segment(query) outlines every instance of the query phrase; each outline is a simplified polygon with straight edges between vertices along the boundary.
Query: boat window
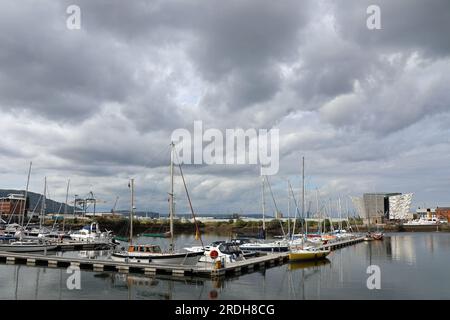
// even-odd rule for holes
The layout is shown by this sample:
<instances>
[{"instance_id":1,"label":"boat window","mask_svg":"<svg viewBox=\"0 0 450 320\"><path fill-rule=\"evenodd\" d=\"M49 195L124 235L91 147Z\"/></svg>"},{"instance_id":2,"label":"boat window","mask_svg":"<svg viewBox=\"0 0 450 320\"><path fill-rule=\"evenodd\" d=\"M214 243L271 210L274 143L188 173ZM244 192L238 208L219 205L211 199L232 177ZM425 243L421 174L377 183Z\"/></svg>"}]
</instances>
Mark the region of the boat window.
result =
<instances>
[{"instance_id":1,"label":"boat window","mask_svg":"<svg viewBox=\"0 0 450 320\"><path fill-rule=\"evenodd\" d=\"M161 253L161 248L159 246L155 246L154 248L153 246L153 252L157 253Z\"/></svg>"}]
</instances>

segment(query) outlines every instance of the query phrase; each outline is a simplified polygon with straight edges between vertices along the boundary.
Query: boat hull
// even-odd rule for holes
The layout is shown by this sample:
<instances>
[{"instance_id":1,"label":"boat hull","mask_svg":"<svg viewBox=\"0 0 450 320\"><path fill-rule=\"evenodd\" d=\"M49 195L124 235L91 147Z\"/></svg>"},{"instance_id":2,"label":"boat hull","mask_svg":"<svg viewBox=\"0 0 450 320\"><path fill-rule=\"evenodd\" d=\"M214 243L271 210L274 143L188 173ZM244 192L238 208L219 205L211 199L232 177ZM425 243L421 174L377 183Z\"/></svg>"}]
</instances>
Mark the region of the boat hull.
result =
<instances>
[{"instance_id":1,"label":"boat hull","mask_svg":"<svg viewBox=\"0 0 450 320\"><path fill-rule=\"evenodd\" d=\"M114 261L119 261L123 262L136 263L159 264L164 265L196 265L201 256L203 256L204 252L188 252L186 253L162 254L154 255L156 254L144 255L135 255L124 253L113 253L111 257Z\"/></svg>"},{"instance_id":2,"label":"boat hull","mask_svg":"<svg viewBox=\"0 0 450 320\"><path fill-rule=\"evenodd\" d=\"M279 245L273 246L267 245L269 246L261 245L253 245L255 246L249 245L242 245L244 246L240 246L241 250L249 251L266 252L285 252L289 251L289 246L287 245Z\"/></svg>"},{"instance_id":3,"label":"boat hull","mask_svg":"<svg viewBox=\"0 0 450 320\"><path fill-rule=\"evenodd\" d=\"M58 247L55 245L49 245L45 246L41 245L27 245L23 246L17 245L0 245L0 251L13 252L38 252L54 250Z\"/></svg>"},{"instance_id":4,"label":"boat hull","mask_svg":"<svg viewBox=\"0 0 450 320\"><path fill-rule=\"evenodd\" d=\"M292 261L307 261L318 260L326 258L330 252L330 251L321 250L315 251L309 251L303 250L305 251L293 251L289 253L289 260Z\"/></svg>"}]
</instances>

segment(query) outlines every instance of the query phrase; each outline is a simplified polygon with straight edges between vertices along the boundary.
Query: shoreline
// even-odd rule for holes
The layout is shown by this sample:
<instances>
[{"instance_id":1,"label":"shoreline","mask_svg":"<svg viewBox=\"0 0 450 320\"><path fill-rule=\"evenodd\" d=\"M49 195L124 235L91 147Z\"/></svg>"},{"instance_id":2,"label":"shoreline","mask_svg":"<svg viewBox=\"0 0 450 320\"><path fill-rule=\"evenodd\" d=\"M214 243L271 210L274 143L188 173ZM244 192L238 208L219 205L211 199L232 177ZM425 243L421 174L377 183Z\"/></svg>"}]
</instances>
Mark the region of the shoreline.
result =
<instances>
[{"instance_id":1,"label":"shoreline","mask_svg":"<svg viewBox=\"0 0 450 320\"><path fill-rule=\"evenodd\" d=\"M247 222L240 220L235 221L223 222L197 222L201 233L211 233L222 234L233 237L257 237L261 229L262 222ZM65 221L65 230L77 230L94 221L98 222L102 230L111 230L116 236L126 236L129 231L129 223L128 219L122 218L110 218L97 217L90 219L76 219ZM428 226L383 225L379 225L378 228L386 233L399 232L430 232L434 231L445 232L450 232L450 225ZM167 221L149 220L150 221L133 220L133 229L135 235L146 233L163 233L169 231L169 225ZM266 234L269 236L281 235L288 230L286 223L281 227L280 221L271 221L266 224ZM194 223L174 221L174 233L178 234L195 233L196 228ZM352 226L353 231L367 232L369 228L365 225ZM309 233L314 233L318 231L317 226L308 226ZM54 221L48 221L44 224L48 227L53 226ZM370 228L373 231L377 230L377 225ZM58 227L62 228L62 222L60 222ZM333 224L334 228L338 228L337 224ZM329 224L326 229L329 230Z\"/></svg>"}]
</instances>

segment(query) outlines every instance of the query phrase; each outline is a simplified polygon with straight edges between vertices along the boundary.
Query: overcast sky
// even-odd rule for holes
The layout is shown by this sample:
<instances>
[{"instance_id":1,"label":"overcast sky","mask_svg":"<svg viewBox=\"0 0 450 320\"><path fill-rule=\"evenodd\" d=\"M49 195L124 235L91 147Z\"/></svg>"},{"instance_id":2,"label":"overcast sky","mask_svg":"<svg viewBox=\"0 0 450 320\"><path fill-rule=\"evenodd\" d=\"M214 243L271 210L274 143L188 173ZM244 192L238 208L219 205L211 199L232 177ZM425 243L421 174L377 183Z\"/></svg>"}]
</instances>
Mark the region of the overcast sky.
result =
<instances>
[{"instance_id":1,"label":"overcast sky","mask_svg":"<svg viewBox=\"0 0 450 320\"><path fill-rule=\"evenodd\" d=\"M28 163L33 162L30 190L42 193L44 176L48 177L50 198L64 200L66 180L71 179L70 197L87 194L91 189L104 203L99 206L108 211L119 195L118 208L129 208L128 178L136 178L137 209L167 212L167 192L169 188L169 144L172 131L178 128L193 130L193 122L200 119L207 128L280 129L280 172L270 178L278 206L284 212L287 201L286 179L291 180L298 194L301 174L300 158L306 156L307 194L314 210L316 189L321 201L360 195L365 192L393 192L414 193L414 206L450 206L450 2L446 0L424 0L266 1L262 0L194 1L133 1L111 0L60 1L2 0L0 4L0 166L0 188L25 188ZM258 166L190 166L183 168L195 210L200 213L260 212L260 182ZM81 7L81 30L68 30L66 9L71 3ZM371 3L381 7L381 30L368 30L366 9ZM179 178L176 178L178 212L187 212L187 206ZM273 211L268 197L268 209Z\"/></svg>"}]
</instances>

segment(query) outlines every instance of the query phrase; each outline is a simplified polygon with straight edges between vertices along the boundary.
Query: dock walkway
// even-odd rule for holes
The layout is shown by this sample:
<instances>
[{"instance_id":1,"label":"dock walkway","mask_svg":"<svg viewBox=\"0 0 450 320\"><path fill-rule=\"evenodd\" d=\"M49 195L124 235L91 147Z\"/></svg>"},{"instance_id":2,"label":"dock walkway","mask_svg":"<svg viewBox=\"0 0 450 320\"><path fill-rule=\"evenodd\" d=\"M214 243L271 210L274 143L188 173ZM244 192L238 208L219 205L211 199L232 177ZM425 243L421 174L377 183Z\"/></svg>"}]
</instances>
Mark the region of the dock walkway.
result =
<instances>
[{"instance_id":1,"label":"dock walkway","mask_svg":"<svg viewBox=\"0 0 450 320\"><path fill-rule=\"evenodd\" d=\"M63 267L66 268L71 266L78 267L83 270L104 271L113 271L123 273L141 273L149 275L163 274L182 277L185 276L218 277L240 274L242 272L251 272L256 270L283 264L289 260L288 252L270 253L240 261L229 263L217 269L211 263L199 264L194 266L176 265L163 265L151 263L132 263L101 259L93 259L70 257L63 257L51 255L27 253L0 252L0 263L13 264L25 264L29 266L43 266L51 268ZM357 238L334 242L322 246L319 248L333 250L363 241L363 236Z\"/></svg>"}]
</instances>

